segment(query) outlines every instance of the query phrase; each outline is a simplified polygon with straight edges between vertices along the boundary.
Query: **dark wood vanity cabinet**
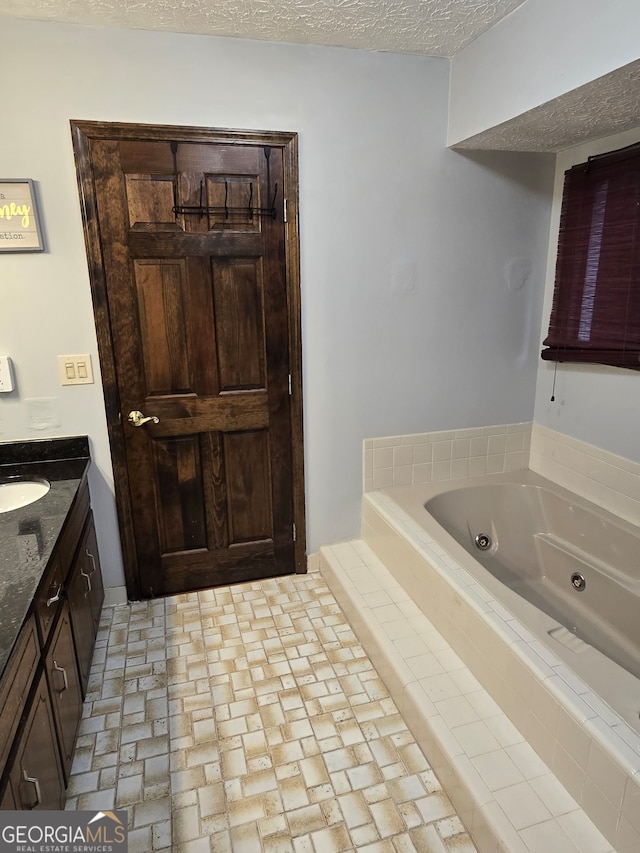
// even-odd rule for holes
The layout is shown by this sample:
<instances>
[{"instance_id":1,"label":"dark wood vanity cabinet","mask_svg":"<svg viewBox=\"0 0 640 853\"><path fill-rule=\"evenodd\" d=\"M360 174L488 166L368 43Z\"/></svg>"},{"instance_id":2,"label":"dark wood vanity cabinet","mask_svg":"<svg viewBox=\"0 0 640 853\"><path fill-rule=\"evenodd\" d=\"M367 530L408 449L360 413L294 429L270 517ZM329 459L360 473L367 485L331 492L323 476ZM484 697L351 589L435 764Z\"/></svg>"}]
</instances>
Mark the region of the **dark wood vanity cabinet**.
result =
<instances>
[{"instance_id":1,"label":"dark wood vanity cabinet","mask_svg":"<svg viewBox=\"0 0 640 853\"><path fill-rule=\"evenodd\" d=\"M20 632L0 682L0 809L59 809L63 807L73 754L104 595L93 520L89 504L89 494L85 477L82 482L38 588L31 611Z\"/></svg>"}]
</instances>

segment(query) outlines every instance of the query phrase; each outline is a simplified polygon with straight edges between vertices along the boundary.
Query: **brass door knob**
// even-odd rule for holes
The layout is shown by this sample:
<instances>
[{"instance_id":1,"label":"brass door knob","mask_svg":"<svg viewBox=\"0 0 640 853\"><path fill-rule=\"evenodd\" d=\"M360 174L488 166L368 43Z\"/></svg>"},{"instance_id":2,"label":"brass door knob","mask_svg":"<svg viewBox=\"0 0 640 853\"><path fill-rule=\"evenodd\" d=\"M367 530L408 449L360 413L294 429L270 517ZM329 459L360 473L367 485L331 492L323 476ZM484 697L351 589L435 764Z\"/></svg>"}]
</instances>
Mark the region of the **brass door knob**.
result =
<instances>
[{"instance_id":1,"label":"brass door knob","mask_svg":"<svg viewBox=\"0 0 640 853\"><path fill-rule=\"evenodd\" d=\"M135 427L141 427L147 423L151 422L155 424L159 423L159 418L156 416L144 416L142 412L136 410L129 412L128 418L128 422L130 423Z\"/></svg>"}]
</instances>

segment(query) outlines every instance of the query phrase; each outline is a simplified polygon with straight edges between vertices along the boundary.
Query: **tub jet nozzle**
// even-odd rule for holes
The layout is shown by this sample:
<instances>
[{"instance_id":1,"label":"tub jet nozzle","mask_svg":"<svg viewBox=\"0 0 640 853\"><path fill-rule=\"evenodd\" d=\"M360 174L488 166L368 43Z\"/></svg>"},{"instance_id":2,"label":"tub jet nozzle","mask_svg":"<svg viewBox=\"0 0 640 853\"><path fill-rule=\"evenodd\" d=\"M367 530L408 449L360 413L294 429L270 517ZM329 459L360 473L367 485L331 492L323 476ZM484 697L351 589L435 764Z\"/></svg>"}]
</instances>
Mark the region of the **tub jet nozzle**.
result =
<instances>
[{"instance_id":1,"label":"tub jet nozzle","mask_svg":"<svg viewBox=\"0 0 640 853\"><path fill-rule=\"evenodd\" d=\"M586 581L583 575L577 572L576 572L571 575L571 583L574 589L578 591L583 591L586 586Z\"/></svg>"},{"instance_id":2,"label":"tub jet nozzle","mask_svg":"<svg viewBox=\"0 0 640 853\"><path fill-rule=\"evenodd\" d=\"M482 551L485 551L491 548L492 542L491 538L488 534L484 533L480 533L475 536L474 542L477 548Z\"/></svg>"}]
</instances>

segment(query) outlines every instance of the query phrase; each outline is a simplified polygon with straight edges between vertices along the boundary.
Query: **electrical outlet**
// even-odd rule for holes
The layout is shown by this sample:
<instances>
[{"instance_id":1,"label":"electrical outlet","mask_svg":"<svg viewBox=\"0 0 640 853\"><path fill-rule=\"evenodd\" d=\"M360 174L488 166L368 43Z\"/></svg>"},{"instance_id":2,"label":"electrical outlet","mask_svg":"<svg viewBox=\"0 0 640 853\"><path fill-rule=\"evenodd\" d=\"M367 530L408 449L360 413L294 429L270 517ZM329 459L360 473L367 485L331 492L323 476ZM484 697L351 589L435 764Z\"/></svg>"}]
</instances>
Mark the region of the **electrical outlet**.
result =
<instances>
[{"instance_id":1,"label":"electrical outlet","mask_svg":"<svg viewBox=\"0 0 640 853\"><path fill-rule=\"evenodd\" d=\"M0 356L0 393L10 392L14 390L14 385L13 372L11 358L8 356Z\"/></svg>"},{"instance_id":2,"label":"electrical outlet","mask_svg":"<svg viewBox=\"0 0 640 853\"><path fill-rule=\"evenodd\" d=\"M94 382L92 369L91 357L88 353L84 355L58 355L58 365L60 385L68 385L91 384Z\"/></svg>"}]
</instances>

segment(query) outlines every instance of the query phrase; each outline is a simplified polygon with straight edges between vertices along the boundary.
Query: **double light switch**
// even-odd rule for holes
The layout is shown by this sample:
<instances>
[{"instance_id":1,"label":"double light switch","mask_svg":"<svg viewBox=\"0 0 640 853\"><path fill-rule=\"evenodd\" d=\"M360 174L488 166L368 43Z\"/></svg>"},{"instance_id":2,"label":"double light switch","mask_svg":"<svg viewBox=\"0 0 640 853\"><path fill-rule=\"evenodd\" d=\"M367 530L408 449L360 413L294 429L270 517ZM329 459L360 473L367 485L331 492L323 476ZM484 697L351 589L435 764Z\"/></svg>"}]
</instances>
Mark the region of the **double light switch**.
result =
<instances>
[{"instance_id":1,"label":"double light switch","mask_svg":"<svg viewBox=\"0 0 640 853\"><path fill-rule=\"evenodd\" d=\"M83 355L59 355L58 360L59 376L61 385L67 385L90 384L94 383L93 376L91 358L89 354Z\"/></svg>"}]
</instances>

